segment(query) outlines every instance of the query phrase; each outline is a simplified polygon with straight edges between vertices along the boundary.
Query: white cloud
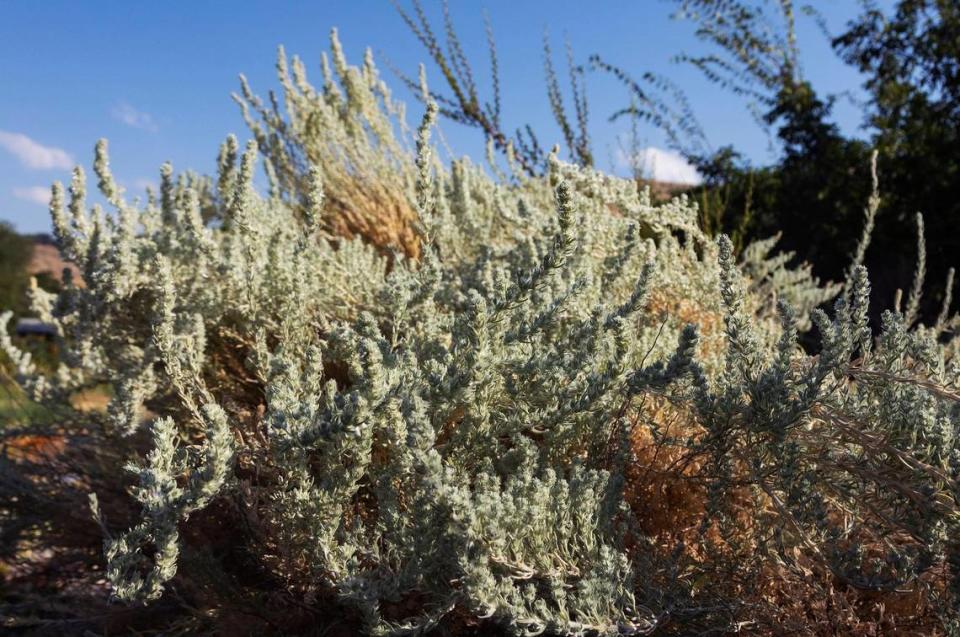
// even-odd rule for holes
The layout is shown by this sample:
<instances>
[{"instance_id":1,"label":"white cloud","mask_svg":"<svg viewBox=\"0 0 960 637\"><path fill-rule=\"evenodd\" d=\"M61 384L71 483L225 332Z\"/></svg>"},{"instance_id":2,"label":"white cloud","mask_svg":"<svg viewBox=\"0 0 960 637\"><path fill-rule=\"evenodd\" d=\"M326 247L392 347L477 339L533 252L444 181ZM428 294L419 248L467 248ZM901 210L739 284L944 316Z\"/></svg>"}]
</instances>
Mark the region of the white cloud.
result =
<instances>
[{"instance_id":1,"label":"white cloud","mask_svg":"<svg viewBox=\"0 0 960 637\"><path fill-rule=\"evenodd\" d=\"M29 187L14 187L13 192L14 196L20 199L46 206L50 204L51 190L49 187L37 186L31 186Z\"/></svg>"},{"instance_id":2,"label":"white cloud","mask_svg":"<svg viewBox=\"0 0 960 637\"><path fill-rule=\"evenodd\" d=\"M702 178L694 167L682 156L674 151L651 147L647 147L638 150L632 159L620 150L616 153L617 168L626 169L636 166L646 178L662 182L686 184L700 184Z\"/></svg>"},{"instance_id":3,"label":"white cloud","mask_svg":"<svg viewBox=\"0 0 960 637\"><path fill-rule=\"evenodd\" d=\"M58 148L45 146L22 134L0 130L0 146L13 155L25 166L32 169L69 169L73 167L74 161L66 151Z\"/></svg>"},{"instance_id":4,"label":"white cloud","mask_svg":"<svg viewBox=\"0 0 960 637\"><path fill-rule=\"evenodd\" d=\"M118 121L128 126L157 133L158 127L154 119L150 114L137 109L127 102L123 101L113 107L111 111L112 116Z\"/></svg>"}]
</instances>

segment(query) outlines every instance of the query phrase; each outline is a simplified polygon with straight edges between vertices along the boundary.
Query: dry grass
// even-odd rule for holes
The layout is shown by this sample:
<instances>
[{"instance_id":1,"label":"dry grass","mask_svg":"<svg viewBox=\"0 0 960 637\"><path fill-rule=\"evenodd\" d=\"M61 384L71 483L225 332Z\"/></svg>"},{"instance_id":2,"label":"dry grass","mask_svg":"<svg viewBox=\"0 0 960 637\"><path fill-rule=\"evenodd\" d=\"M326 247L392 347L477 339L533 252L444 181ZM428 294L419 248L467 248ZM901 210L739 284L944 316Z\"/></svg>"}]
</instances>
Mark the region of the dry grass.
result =
<instances>
[{"instance_id":1,"label":"dry grass","mask_svg":"<svg viewBox=\"0 0 960 637\"><path fill-rule=\"evenodd\" d=\"M349 238L360 237L366 242L384 250L397 249L409 257L418 258L420 253L420 239L416 229L417 215L411 203L395 190L381 188L362 176L346 173L324 184L327 210L327 228L334 235Z\"/></svg>"},{"instance_id":2,"label":"dry grass","mask_svg":"<svg viewBox=\"0 0 960 637\"><path fill-rule=\"evenodd\" d=\"M705 434L690 410L663 397L647 395L638 406L631 438L633 463L627 468L625 497L649 542L635 544L634 551L656 551L653 563L676 569L691 590L722 599L735 600L752 620L738 626L736 633L751 635L839 635L860 637L942 635L930 592L942 588L946 578L942 570L926 574L920 581L895 591L863 590L846 582L798 540L780 550L764 541L777 526L786 524L769 497L745 486L750 482L746 461L734 461L734 484L743 483L727 492L723 506L729 518L728 525L712 525L704 534L700 523L707 512L709 460L701 451L692 451L687 441L696 445ZM888 538L864 536L859 538L869 554L884 555ZM653 581L660 575L664 586L671 584L663 573L646 573ZM650 561L650 557L635 553L635 559ZM905 535L900 542L911 541Z\"/></svg>"},{"instance_id":3,"label":"dry grass","mask_svg":"<svg viewBox=\"0 0 960 637\"><path fill-rule=\"evenodd\" d=\"M704 308L701 302L666 284L651 291L646 304L646 312L655 322L671 321L679 325L691 324L697 326L700 339L699 350L705 358L720 358L726 346L723 317L720 312Z\"/></svg>"}]
</instances>

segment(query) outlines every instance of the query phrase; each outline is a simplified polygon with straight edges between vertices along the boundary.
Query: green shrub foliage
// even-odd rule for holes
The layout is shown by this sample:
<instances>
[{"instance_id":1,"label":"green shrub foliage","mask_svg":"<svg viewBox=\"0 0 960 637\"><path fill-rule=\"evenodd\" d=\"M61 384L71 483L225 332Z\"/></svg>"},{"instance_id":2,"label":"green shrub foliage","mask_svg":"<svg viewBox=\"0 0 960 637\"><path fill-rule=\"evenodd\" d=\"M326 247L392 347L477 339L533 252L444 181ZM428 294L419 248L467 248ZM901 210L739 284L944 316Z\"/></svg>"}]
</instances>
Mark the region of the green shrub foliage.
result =
<instances>
[{"instance_id":1,"label":"green shrub foliage","mask_svg":"<svg viewBox=\"0 0 960 637\"><path fill-rule=\"evenodd\" d=\"M99 430L102 445L118 444L148 427L152 447L128 468L135 482L128 493L140 510L127 520L104 514L94 492L91 506L104 534L105 570L114 596L130 604L157 600L181 579L213 566L185 549L183 536L211 506L242 521L245 553L299 605L337 604L372 634L409 634L452 622L487 622L511 634L643 634L697 626L729 630L755 622L766 612L740 585L771 566L798 574L813 564L849 586L880 591L914 586L954 631L960 590L960 445L960 361L955 319L946 310L935 328L911 324L923 270L904 310L888 311L875 338L867 321L868 277L858 265L844 284L821 286L806 267L792 271L772 240L748 247L739 261L725 236L714 242L699 228L697 207L683 197L658 207L632 182L550 159L547 175L533 178L519 170L492 179L465 158L443 167L430 142L435 106L411 134L368 57L360 69L347 65L334 36L333 62L320 89L312 87L300 62L279 57L285 104L264 105L245 84L241 97L255 136L242 153L234 137L224 143L215 180L162 168L159 192L144 203L129 201L111 175L105 142L98 143L94 169L111 214L85 204L85 174L78 168L67 193L55 185L51 210L61 250L83 271L84 287L68 279L59 295L33 289L33 310L58 329L62 359L56 373L43 375L7 340L2 341L23 386L37 401L61 404L77 389L107 383L113 390L107 415L77 414L82 426ZM646 531L625 477L640 461L630 443L639 426L699 467L690 480L706 495L695 525L665 550ZM661 428L649 408L653 401L683 415L687 430ZM797 346L798 333L812 325L822 345L812 354ZM261 160L271 181L268 195L258 194L252 180ZM830 314L817 307L838 296ZM394 223L383 235L364 231Z\"/></svg>"}]
</instances>

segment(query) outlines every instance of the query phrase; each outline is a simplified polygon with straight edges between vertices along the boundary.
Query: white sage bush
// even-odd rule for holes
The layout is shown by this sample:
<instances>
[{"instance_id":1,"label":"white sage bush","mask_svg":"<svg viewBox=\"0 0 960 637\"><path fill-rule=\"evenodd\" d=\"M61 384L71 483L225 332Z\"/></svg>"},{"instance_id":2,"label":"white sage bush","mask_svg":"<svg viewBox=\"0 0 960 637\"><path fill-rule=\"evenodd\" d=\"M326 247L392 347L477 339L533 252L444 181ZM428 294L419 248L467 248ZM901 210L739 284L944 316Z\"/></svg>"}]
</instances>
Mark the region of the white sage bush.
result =
<instances>
[{"instance_id":1,"label":"white sage bush","mask_svg":"<svg viewBox=\"0 0 960 637\"><path fill-rule=\"evenodd\" d=\"M321 89L310 85L302 62L279 56L283 100L260 101L244 81L239 97L254 137L243 152L233 136L224 141L214 179L162 167L160 189L145 202L129 201L110 173L106 142L97 144L94 167L100 191L113 210L87 209L85 173L78 167L67 193L54 185L51 212L60 249L84 274L58 294L32 289L33 311L57 328L60 367L44 374L0 331L23 387L40 403L60 405L81 388L107 384L112 396L107 415L77 414L77 426L98 428L105 446L150 430L150 450L130 467L139 514L128 521L109 518L91 493L94 514L104 533L106 573L116 598L149 603L200 566L185 558L183 533L211 506L238 521L250 558L298 605L338 604L370 634L406 634L456 622L496 626L510 634L644 634L700 625L728 631L765 613L735 581L771 566L798 574L814 563L842 583L868 590L921 589L943 623L956 629L960 560L958 517L960 360L948 305L936 326L913 325L910 309L922 291L922 263L906 311L888 311L876 338L867 323L868 273L857 265L845 283L820 286L807 267L789 268L790 255L771 255L776 239L749 246L738 263L725 236L716 240L699 229L696 205L682 197L658 206L632 181L565 164L553 152L546 177L488 173L465 158L443 166L430 143L435 105L413 133L368 56L360 69L347 64L335 36ZM634 443L639 428L683 460L680 472L705 495L695 523L664 546L647 531L628 477L640 461ZM798 346L798 332L812 326L823 345L812 354ZM681 430L660 427L663 410L684 415ZM258 193L252 183L260 161L269 179L269 193ZM818 308L843 291L831 315Z\"/></svg>"}]
</instances>

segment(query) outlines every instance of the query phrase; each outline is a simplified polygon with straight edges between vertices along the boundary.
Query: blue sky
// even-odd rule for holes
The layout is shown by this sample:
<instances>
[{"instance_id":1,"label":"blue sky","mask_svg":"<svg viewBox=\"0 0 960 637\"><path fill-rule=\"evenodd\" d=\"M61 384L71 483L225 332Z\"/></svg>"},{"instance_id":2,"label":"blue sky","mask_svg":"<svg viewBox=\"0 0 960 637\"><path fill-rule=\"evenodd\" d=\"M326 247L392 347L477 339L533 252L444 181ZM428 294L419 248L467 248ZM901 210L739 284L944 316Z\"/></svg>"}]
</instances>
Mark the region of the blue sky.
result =
<instances>
[{"instance_id":1,"label":"blue sky","mask_svg":"<svg viewBox=\"0 0 960 637\"><path fill-rule=\"evenodd\" d=\"M44 199L53 180L67 181L73 163L91 164L93 145L99 137L109 138L113 172L132 194L142 193L145 184L156 183L159 165L169 159L176 168L213 172L218 145L229 132L246 138L245 126L230 96L242 71L261 95L275 87L274 66L277 44L302 57L315 78L319 75L319 53L327 48L329 28L337 26L350 62L360 62L365 48L371 46L385 78L411 107L411 122L418 116L412 98L394 78L385 61L412 74L426 55L387 0L268 2L133 2L0 0L0 219L11 222L21 232L43 232L50 227ZM595 53L637 75L648 69L667 75L685 90L713 147L732 143L757 164L773 160L766 137L747 112L745 102L708 83L692 69L670 62L675 53L703 51L690 23L670 19L675 5L664 0L602 1L557 0L533 2L489 0L482 2L451 2L453 17L478 75L485 80L488 72L482 12L488 12L499 48L505 127L532 123L546 145L561 141L545 98L541 51L544 28L550 29L555 52L562 52L564 35L569 37L578 61ZM587 76L595 154L601 167L623 171L614 158L618 135L626 134L628 123L608 124L607 115L630 101L622 86L606 75ZM805 74L824 94L858 89L861 78L837 60L812 21L804 20L798 30ZM479 131L442 121L442 131L456 153L478 155L484 144ZM855 0L821 0L817 4L835 32L857 13ZM839 101L835 117L845 131L856 133L863 117L851 103ZM653 129L640 129L640 137L651 149L666 149L664 137ZM430 16L439 17L439 2L423 0ZM432 87L441 86L436 70L427 66Z\"/></svg>"}]
</instances>

